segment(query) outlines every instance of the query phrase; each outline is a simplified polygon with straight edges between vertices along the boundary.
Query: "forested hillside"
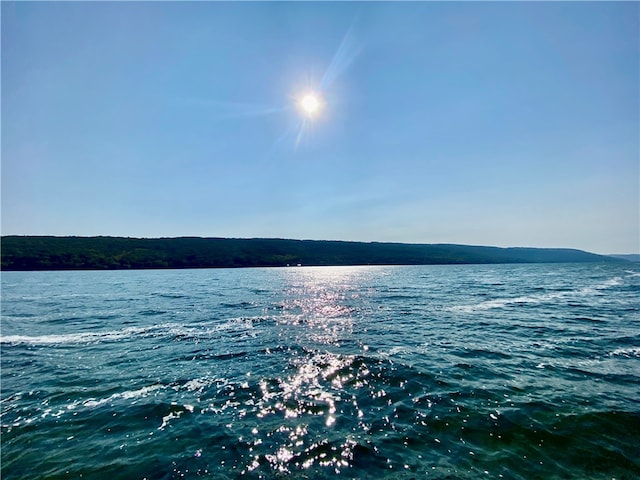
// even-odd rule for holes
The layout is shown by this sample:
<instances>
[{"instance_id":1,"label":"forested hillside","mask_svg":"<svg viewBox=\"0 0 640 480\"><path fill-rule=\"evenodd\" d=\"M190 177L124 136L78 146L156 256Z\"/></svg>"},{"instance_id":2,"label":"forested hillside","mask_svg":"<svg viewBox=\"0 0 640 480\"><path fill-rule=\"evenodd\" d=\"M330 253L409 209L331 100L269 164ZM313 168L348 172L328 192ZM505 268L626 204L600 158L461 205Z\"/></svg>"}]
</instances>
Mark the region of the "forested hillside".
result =
<instances>
[{"instance_id":1,"label":"forested hillside","mask_svg":"<svg viewBox=\"0 0 640 480\"><path fill-rule=\"evenodd\" d=\"M615 259L578 250L562 249L508 248L438 244L365 243L355 242L272 239L235 239L190 237L149 239L114 237L4 236L1 245L1 270L55 270L110 269L199 268L304 265L359 265L509 263L553 262L607 262Z\"/></svg>"}]
</instances>

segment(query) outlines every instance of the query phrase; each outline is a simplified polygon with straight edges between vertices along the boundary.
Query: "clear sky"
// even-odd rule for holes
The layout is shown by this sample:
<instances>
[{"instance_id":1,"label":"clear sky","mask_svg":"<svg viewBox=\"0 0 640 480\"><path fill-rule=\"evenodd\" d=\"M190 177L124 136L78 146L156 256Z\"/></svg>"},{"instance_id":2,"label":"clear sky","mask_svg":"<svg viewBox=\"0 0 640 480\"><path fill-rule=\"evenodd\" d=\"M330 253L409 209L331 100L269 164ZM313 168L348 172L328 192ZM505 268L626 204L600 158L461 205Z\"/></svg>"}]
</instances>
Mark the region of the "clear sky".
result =
<instances>
[{"instance_id":1,"label":"clear sky","mask_svg":"<svg viewBox=\"0 0 640 480\"><path fill-rule=\"evenodd\" d=\"M579 248L600 253L639 253L639 109L639 4L635 2L510 3L362 2L347 3L113 2L2 2L2 234L61 235L268 237ZM324 104L321 112L309 120L295 104L307 90L314 90Z\"/></svg>"}]
</instances>

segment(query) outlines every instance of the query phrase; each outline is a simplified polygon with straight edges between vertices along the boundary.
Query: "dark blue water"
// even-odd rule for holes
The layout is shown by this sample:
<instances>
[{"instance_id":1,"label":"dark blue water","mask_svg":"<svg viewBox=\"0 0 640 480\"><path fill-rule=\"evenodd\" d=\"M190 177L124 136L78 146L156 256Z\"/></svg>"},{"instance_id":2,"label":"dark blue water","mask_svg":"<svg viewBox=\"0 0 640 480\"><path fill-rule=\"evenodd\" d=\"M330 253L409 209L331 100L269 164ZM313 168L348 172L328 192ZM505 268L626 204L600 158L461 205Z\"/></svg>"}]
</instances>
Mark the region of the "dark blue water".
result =
<instances>
[{"instance_id":1,"label":"dark blue water","mask_svg":"<svg viewBox=\"0 0 640 480\"><path fill-rule=\"evenodd\" d=\"M628 264L285 268L277 269L2 273L1 365L2 369L2 479L83 479L275 478L446 479L504 478L513 479L630 479L640 477L640 266Z\"/></svg>"}]
</instances>

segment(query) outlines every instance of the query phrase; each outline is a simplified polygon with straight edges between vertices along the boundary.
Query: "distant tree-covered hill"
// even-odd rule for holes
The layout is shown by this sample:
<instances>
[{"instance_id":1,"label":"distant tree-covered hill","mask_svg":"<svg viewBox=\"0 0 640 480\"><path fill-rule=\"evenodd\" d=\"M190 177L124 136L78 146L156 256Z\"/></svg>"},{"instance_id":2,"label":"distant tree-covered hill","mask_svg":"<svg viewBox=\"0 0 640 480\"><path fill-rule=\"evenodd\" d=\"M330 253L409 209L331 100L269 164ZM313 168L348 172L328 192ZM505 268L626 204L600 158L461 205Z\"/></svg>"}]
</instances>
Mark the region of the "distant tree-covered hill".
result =
<instances>
[{"instance_id":1,"label":"distant tree-covered hill","mask_svg":"<svg viewBox=\"0 0 640 480\"><path fill-rule=\"evenodd\" d=\"M359 242L270 239L234 239L189 237L148 239L113 237L3 236L1 244L1 270L63 270L120 269L195 268L306 265L386 265L515 263L614 262L614 258L571 249L506 248L441 244L365 243Z\"/></svg>"}]
</instances>

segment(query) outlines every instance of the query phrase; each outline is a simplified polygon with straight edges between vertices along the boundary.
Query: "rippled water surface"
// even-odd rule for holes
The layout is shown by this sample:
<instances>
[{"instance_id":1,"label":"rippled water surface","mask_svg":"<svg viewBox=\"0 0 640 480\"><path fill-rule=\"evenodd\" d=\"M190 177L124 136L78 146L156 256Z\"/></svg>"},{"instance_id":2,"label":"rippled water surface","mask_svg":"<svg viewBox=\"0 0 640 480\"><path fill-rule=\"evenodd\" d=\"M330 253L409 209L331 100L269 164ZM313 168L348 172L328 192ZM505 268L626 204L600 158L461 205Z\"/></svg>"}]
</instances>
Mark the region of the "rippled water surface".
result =
<instances>
[{"instance_id":1,"label":"rippled water surface","mask_svg":"<svg viewBox=\"0 0 640 480\"><path fill-rule=\"evenodd\" d=\"M388 478L631 479L640 477L640 267L629 264L281 268L274 269L71 272L4 272L2 276L2 395L2 479L83 478L87 479L268 478Z\"/></svg>"}]
</instances>

